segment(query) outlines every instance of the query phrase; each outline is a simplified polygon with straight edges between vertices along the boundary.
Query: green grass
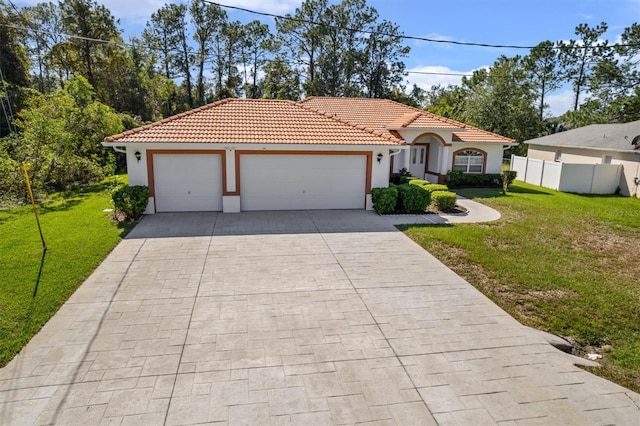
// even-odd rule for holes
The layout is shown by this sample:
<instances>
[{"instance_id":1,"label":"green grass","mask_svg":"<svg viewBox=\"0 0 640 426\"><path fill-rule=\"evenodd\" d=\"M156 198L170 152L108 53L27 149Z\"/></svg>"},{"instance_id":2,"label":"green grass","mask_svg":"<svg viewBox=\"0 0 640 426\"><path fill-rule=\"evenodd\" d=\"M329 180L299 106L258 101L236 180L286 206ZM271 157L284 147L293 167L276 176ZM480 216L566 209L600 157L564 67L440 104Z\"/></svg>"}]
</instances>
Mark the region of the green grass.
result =
<instances>
[{"instance_id":1,"label":"green grass","mask_svg":"<svg viewBox=\"0 0 640 426\"><path fill-rule=\"evenodd\" d=\"M48 249L44 255L35 217L31 206L19 207L0 211L0 367L6 365L38 331L100 263L131 228L133 224L121 224L111 221L104 209L112 207L110 191L117 182L124 182L126 176L106 180L99 185L52 195L48 201L38 206L40 221Z\"/></svg>"},{"instance_id":2,"label":"green grass","mask_svg":"<svg viewBox=\"0 0 640 426\"><path fill-rule=\"evenodd\" d=\"M402 228L409 236L474 285L522 323L573 339L577 342L578 353L595 352L603 354L602 366L593 372L636 391L640 390L640 199L611 196L585 196L562 193L516 182L506 196L496 189L458 190L460 195L475 199L500 211L504 217L494 223L447 226L410 226Z\"/></svg>"}]
</instances>

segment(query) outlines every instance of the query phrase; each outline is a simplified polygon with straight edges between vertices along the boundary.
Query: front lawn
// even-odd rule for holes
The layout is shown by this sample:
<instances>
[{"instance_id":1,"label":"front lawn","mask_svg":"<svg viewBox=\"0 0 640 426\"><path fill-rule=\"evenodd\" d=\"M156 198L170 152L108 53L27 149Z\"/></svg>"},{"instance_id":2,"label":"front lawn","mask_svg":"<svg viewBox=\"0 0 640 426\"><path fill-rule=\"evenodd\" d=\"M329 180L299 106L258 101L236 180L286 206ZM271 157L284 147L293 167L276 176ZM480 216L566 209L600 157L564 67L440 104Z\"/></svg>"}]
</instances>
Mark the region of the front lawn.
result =
<instances>
[{"instance_id":1,"label":"front lawn","mask_svg":"<svg viewBox=\"0 0 640 426\"><path fill-rule=\"evenodd\" d=\"M44 256L40 238L31 206L0 210L0 367L6 365L59 308L100 263L130 229L132 224L124 225L111 221L108 213L102 210L112 207L110 191L118 181L124 182L124 177L112 178L99 185L52 195L48 201L39 206L40 221L48 248Z\"/></svg>"},{"instance_id":2,"label":"front lawn","mask_svg":"<svg viewBox=\"0 0 640 426\"><path fill-rule=\"evenodd\" d=\"M586 196L567 194L516 182L506 196L498 189L457 190L459 194L479 201L500 211L503 217L495 223L445 226L408 226L403 228L405 233L480 290L522 323L573 339L577 342L578 354L598 353L604 356L600 361L603 367L591 371L634 390L640 392L640 199L611 196Z\"/></svg>"}]
</instances>

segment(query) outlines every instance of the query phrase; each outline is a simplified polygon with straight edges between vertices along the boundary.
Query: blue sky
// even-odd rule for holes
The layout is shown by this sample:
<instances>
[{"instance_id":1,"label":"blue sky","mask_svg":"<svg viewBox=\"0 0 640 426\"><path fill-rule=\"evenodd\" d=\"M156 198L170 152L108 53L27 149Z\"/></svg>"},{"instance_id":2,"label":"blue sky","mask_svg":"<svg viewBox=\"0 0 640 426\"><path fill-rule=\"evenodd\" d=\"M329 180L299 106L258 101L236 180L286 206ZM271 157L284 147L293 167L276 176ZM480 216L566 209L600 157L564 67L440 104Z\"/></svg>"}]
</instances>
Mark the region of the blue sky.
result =
<instances>
[{"instance_id":1,"label":"blue sky","mask_svg":"<svg viewBox=\"0 0 640 426\"><path fill-rule=\"evenodd\" d=\"M574 28L581 23L586 23L593 27L603 21L610 26L605 38L612 42L616 42L623 30L635 22L640 22L640 0L368 0L368 4L377 9L381 17L397 24L406 35L469 42L533 46L544 40L567 40L574 37ZM449 73L469 73L476 69L491 65L502 53L506 55L527 54L526 50L502 49L458 46L409 41L412 50L405 62L410 71ZM126 37L140 34L151 14L168 1L162 0L97 0L110 9L115 17L119 19ZM292 13L303 0L218 0L220 4L234 5L249 9L278 14ZM461 77L451 76L410 74L407 81L428 89L432 84L458 84ZM570 88L563 88L548 98L552 114L557 115L563 113L571 104ZM228 9L229 18L246 22L258 18L266 23L272 23L272 19ZM13 0L16 5L23 6L38 3L34 0Z\"/></svg>"}]
</instances>

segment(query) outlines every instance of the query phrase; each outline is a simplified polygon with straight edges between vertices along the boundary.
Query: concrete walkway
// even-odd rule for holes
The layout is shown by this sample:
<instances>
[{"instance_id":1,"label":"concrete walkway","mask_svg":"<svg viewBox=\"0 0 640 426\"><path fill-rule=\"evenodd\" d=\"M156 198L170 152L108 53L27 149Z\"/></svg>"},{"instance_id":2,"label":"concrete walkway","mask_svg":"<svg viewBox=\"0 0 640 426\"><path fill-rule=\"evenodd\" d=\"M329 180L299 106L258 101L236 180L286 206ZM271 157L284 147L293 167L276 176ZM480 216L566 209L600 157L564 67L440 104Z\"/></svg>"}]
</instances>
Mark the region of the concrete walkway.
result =
<instances>
[{"instance_id":1,"label":"concrete walkway","mask_svg":"<svg viewBox=\"0 0 640 426\"><path fill-rule=\"evenodd\" d=\"M316 211L225 214L161 214L145 217L15 359L0 371L0 425L62 424L103 425L246 424L399 424L607 425L632 425L640 423L639 395L575 367L573 358L551 347L393 227L387 219L365 211Z\"/></svg>"},{"instance_id":2,"label":"concrete walkway","mask_svg":"<svg viewBox=\"0 0 640 426\"><path fill-rule=\"evenodd\" d=\"M408 224L439 224L474 223L491 222L501 219L501 214L497 210L472 200L459 196L458 195L456 204L468 210L463 214L424 214L402 215L387 215L383 216L388 222L395 225Z\"/></svg>"}]
</instances>

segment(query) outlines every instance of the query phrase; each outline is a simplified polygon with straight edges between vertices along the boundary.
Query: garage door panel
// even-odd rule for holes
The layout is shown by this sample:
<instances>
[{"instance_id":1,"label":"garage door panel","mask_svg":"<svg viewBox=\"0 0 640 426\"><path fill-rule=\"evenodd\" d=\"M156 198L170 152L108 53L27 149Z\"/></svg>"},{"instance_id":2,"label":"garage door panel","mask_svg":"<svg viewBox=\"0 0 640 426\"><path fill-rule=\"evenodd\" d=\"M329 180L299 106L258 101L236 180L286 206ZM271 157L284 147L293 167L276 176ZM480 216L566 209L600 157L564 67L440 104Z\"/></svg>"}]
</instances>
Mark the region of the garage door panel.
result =
<instances>
[{"instance_id":1,"label":"garage door panel","mask_svg":"<svg viewBox=\"0 0 640 426\"><path fill-rule=\"evenodd\" d=\"M221 156L216 154L154 154L153 158L154 166L154 179L156 211L161 212L192 211L222 211L222 191Z\"/></svg>"},{"instance_id":2,"label":"garage door panel","mask_svg":"<svg viewBox=\"0 0 640 426\"><path fill-rule=\"evenodd\" d=\"M362 209L364 205L366 178L366 156L362 155L242 155L240 163L241 171L241 210L292 210L315 209Z\"/></svg>"}]
</instances>

